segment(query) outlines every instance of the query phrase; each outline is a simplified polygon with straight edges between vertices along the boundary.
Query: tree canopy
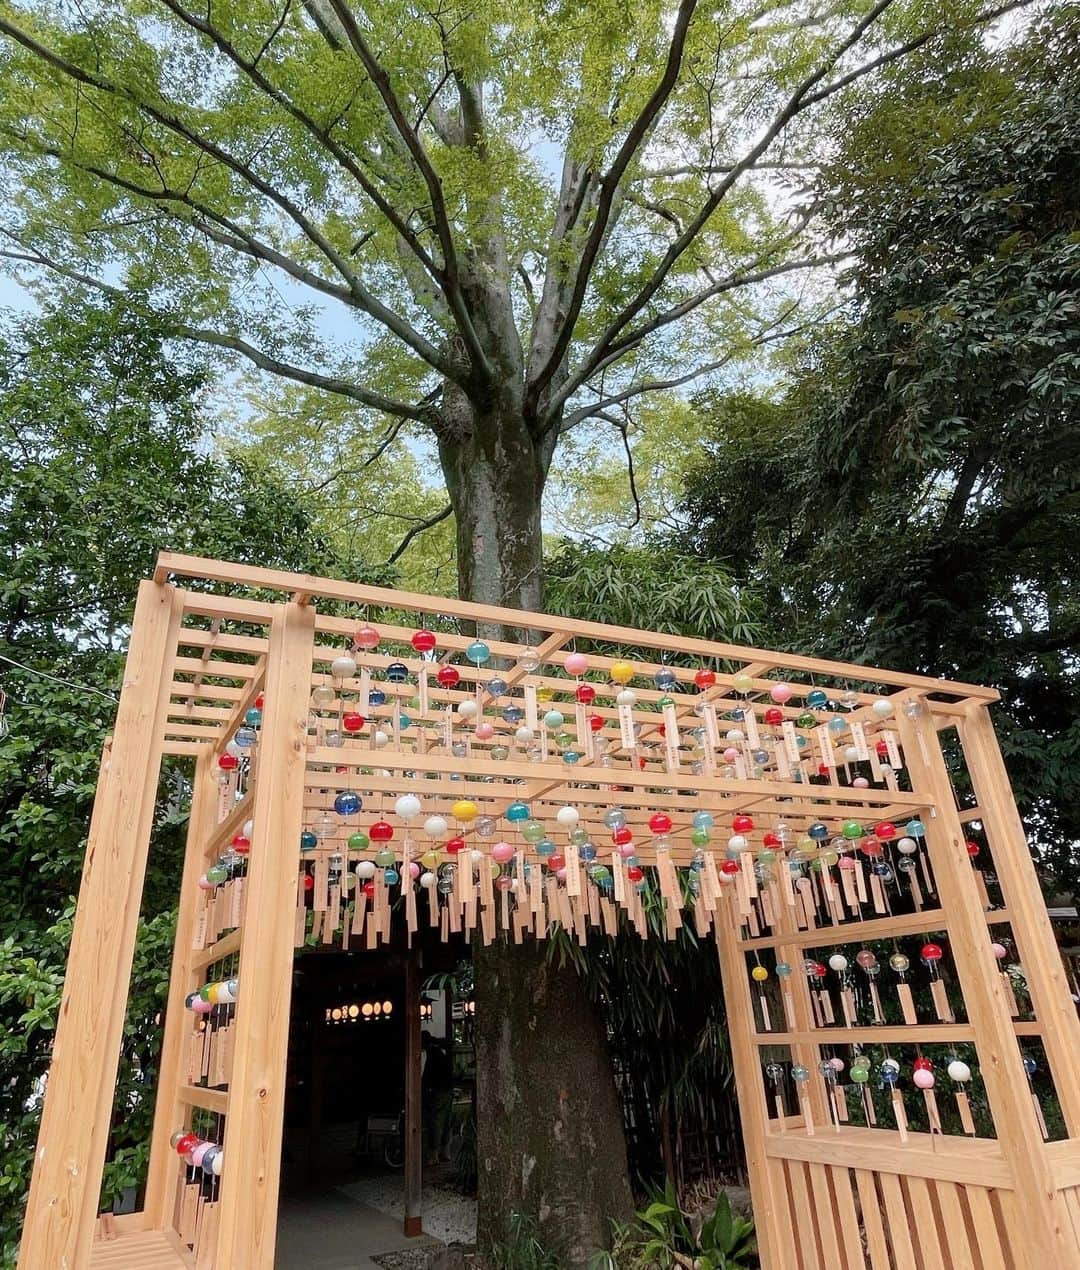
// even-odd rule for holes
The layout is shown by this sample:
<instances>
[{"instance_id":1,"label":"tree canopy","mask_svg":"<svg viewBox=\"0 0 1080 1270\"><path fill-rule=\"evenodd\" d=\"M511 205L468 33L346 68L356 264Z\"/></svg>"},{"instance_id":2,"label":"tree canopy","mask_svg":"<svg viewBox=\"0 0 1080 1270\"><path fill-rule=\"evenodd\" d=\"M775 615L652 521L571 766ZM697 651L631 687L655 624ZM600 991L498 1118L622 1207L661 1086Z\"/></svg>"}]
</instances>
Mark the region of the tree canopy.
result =
<instances>
[{"instance_id":1,"label":"tree canopy","mask_svg":"<svg viewBox=\"0 0 1080 1270\"><path fill-rule=\"evenodd\" d=\"M301 569L359 569L324 540L288 491L245 464L206 450L205 368L164 349L162 333L122 309L103 305L8 320L0 333L0 682L7 704L0 718L0 838L4 883L0 891L0 1115L5 1126L3 1166L0 1170L0 1260L12 1265L36 1133L40 1081L47 1068L102 745L113 723L130 617L139 580L151 573L159 546ZM145 1163L159 1031L154 1021L165 1000L186 805L184 778L176 765L166 767L147 880L117 1094L118 1117L105 1188L109 1194L137 1179Z\"/></svg>"},{"instance_id":2,"label":"tree canopy","mask_svg":"<svg viewBox=\"0 0 1080 1270\"><path fill-rule=\"evenodd\" d=\"M714 424L709 456L688 482L689 544L759 587L773 643L999 686L1007 755L1028 824L1058 878L1075 886L1080 735L1080 611L1076 599L1080 489L1080 10L1068 6L1047 18L1020 49L989 52L928 73L904 73L860 122L820 188L832 205L832 223L855 247L849 310L800 348L787 386L771 396L745 392L700 402Z\"/></svg>"},{"instance_id":3,"label":"tree canopy","mask_svg":"<svg viewBox=\"0 0 1080 1270\"><path fill-rule=\"evenodd\" d=\"M491 416L499 445L468 460L512 464L526 442L536 449L540 489L558 436L589 419L625 432L630 404L644 394L713 374L784 331L801 297L800 277L844 252L815 246L808 180L828 150L830 110L906 55L977 37L977 28L1010 7L965 0L848 0L823 8L797 1L721 0L589 5L587 21L573 4L366 3L361 10L341 0L282 0L190 6L176 0L60 6L6 1L0 8L0 141L7 158L1 253L16 269L49 272L123 294L143 311L167 315L175 332L350 403L358 421L389 416L391 440L402 427L434 430L459 520L467 500L450 449Z\"/></svg>"}]
</instances>

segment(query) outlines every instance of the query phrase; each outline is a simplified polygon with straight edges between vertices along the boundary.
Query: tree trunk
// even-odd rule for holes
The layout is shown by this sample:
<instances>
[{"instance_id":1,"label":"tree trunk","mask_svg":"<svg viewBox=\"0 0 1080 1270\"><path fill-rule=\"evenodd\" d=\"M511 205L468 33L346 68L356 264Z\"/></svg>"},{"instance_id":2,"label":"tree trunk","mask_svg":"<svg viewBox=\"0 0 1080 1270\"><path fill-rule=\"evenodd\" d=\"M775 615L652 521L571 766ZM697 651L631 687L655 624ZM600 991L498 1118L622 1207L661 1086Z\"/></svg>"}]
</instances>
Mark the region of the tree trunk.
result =
<instances>
[{"instance_id":1,"label":"tree trunk","mask_svg":"<svg viewBox=\"0 0 1080 1270\"><path fill-rule=\"evenodd\" d=\"M479 1250L495 1267L507 1266L519 1222L567 1267L583 1267L594 1250L610 1245L610 1218L626 1218L631 1206L622 1115L602 1024L575 969L549 963L547 942L514 945L498 940L487 948L475 944ZM541 608L543 591L540 503L554 440L535 443L514 401L507 401L500 414L481 418L453 415L455 426L440 439L440 457L456 516L460 595L464 598L513 607Z\"/></svg>"}]
</instances>

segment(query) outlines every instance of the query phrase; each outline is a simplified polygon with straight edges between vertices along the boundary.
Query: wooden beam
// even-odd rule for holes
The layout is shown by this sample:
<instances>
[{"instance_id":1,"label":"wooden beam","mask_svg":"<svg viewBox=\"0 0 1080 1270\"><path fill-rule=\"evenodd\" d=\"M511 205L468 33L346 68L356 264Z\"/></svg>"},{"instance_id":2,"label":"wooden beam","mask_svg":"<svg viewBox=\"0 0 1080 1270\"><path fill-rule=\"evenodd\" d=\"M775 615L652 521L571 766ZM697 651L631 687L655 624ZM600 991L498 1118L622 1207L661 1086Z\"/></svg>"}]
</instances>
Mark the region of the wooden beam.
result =
<instances>
[{"instance_id":1,"label":"wooden beam","mask_svg":"<svg viewBox=\"0 0 1080 1270\"><path fill-rule=\"evenodd\" d=\"M160 737L168 702L169 680L166 670L183 612L177 589L146 582L140 585L112 744L102 761L42 1117L19 1258L21 1270L87 1266L96 1221L142 893L160 766Z\"/></svg>"},{"instance_id":2,"label":"wooden beam","mask_svg":"<svg viewBox=\"0 0 1080 1270\"><path fill-rule=\"evenodd\" d=\"M639 630L462 601L331 580L327 578L216 561L188 555L161 552L154 575L197 578L260 589L295 592L369 606L448 615L471 621L535 630L558 630L566 636L598 639L618 645L637 645L740 662L763 661L781 668L871 683L884 683L988 701L998 700L999 694L992 688L846 663Z\"/></svg>"},{"instance_id":3,"label":"wooden beam","mask_svg":"<svg viewBox=\"0 0 1080 1270\"><path fill-rule=\"evenodd\" d=\"M240 988L234 1024L235 1044L226 1118L220 1218L215 1265L250 1270L273 1270L274 1261L293 953L293 918L303 803L309 677L314 633L312 608L290 604L278 608L271 626L266 672L266 700L253 814L254 821L238 974Z\"/></svg>"},{"instance_id":4,"label":"wooden beam","mask_svg":"<svg viewBox=\"0 0 1080 1270\"><path fill-rule=\"evenodd\" d=\"M182 1121L183 1103L179 1095L185 1050L191 1031L191 1016L185 1008L185 997L195 988L194 937L200 891L197 883L206 866L207 843L215 823L219 799L216 771L209 748L205 746L196 764L183 867L163 1037L158 1072L157 1092L144 1206L153 1229L167 1229L171 1224L178 1160L170 1142L171 1134L186 1127Z\"/></svg>"},{"instance_id":5,"label":"wooden beam","mask_svg":"<svg viewBox=\"0 0 1080 1270\"><path fill-rule=\"evenodd\" d=\"M980 816L1003 895L1013 917L1012 930L1036 1016L1044 1030L1044 1045L1064 1119L1072 1137L1080 1137L1080 1025L1022 823L1011 793L1010 782L987 708L974 706L958 730L968 770L981 808Z\"/></svg>"},{"instance_id":6,"label":"wooden beam","mask_svg":"<svg viewBox=\"0 0 1080 1270\"><path fill-rule=\"evenodd\" d=\"M1053 1178L1021 1061L1021 1057L982 910L982 903L964 845L965 833L953 800L951 785L932 711L927 703L914 696L921 712L899 711L897 722L913 787L927 791L937 808L927 823L927 846L943 909L948 913L950 946L968 1017L974 1031L979 1065L1001 1149L1011 1169L1018 1203L1025 1215L1025 1245L1031 1267L1080 1268L1080 1247L1062 1197L1054 1191Z\"/></svg>"}]
</instances>

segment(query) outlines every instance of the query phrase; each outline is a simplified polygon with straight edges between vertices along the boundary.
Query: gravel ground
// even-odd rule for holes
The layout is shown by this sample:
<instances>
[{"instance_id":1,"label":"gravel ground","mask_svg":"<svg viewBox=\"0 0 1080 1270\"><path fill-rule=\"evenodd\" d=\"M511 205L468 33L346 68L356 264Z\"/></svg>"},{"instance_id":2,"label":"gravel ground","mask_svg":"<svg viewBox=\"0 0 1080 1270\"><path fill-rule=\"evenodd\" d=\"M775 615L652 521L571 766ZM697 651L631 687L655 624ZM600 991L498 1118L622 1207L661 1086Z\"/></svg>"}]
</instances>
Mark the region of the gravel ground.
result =
<instances>
[{"instance_id":1,"label":"gravel ground","mask_svg":"<svg viewBox=\"0 0 1080 1270\"><path fill-rule=\"evenodd\" d=\"M424 1233L447 1243L471 1244L475 1241L476 1227L476 1201L436 1182L424 1185L422 1193L422 1218ZM404 1206L401 1176L391 1175L361 1179L338 1187L351 1197L397 1219L404 1218ZM411 1263L402 1263L401 1270L412 1270ZM413 1264L424 1266L426 1262L421 1261Z\"/></svg>"}]
</instances>

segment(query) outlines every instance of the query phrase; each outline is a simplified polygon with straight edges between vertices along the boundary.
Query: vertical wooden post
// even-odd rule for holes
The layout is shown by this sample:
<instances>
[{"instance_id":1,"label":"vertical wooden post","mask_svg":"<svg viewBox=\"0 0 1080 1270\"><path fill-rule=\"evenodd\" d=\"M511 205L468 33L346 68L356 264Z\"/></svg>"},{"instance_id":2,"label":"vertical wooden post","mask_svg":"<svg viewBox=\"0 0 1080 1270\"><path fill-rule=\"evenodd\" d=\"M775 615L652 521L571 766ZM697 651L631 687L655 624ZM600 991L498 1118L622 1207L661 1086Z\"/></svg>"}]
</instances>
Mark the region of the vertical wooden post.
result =
<instances>
[{"instance_id":1,"label":"vertical wooden post","mask_svg":"<svg viewBox=\"0 0 1080 1270\"><path fill-rule=\"evenodd\" d=\"M1043 1042L1070 1137L1080 1137L1080 1026L1037 876L988 709L973 704L967 717L958 723L958 731L999 883L1011 918L1011 926L1037 1018L1043 1030Z\"/></svg>"},{"instance_id":2,"label":"vertical wooden post","mask_svg":"<svg viewBox=\"0 0 1080 1270\"><path fill-rule=\"evenodd\" d=\"M412 1236L422 1235L422 1209L421 1205L423 1150L422 1133L420 979L419 950L412 948L406 953L405 970L405 1118L404 1235Z\"/></svg>"},{"instance_id":3,"label":"vertical wooden post","mask_svg":"<svg viewBox=\"0 0 1080 1270\"><path fill-rule=\"evenodd\" d=\"M260 751L238 976L239 990L234 1029L236 1037L226 1118L220 1217L215 1265L223 1270L273 1270L275 1247L293 957L293 928L306 764L306 736L314 631L314 609L290 602L276 610L270 627Z\"/></svg>"},{"instance_id":4,"label":"vertical wooden post","mask_svg":"<svg viewBox=\"0 0 1080 1270\"><path fill-rule=\"evenodd\" d=\"M185 1048L191 1029L191 1018L184 1006L186 996L196 986L192 981L193 942L199 895L198 880L205 866L207 843L216 822L218 795L213 749L207 744L196 760L166 1011L146 1191L145 1207L149 1229L167 1229L171 1224L178 1158L169 1141L172 1133L181 1128L185 1111L178 1097Z\"/></svg>"},{"instance_id":5,"label":"vertical wooden post","mask_svg":"<svg viewBox=\"0 0 1080 1270\"><path fill-rule=\"evenodd\" d=\"M103 761L90 829L19 1257L22 1270L75 1269L88 1265L97 1214L160 765L162 736L172 676L171 662L183 609L183 595L175 587L144 581L140 586L112 744Z\"/></svg>"},{"instance_id":6,"label":"vertical wooden post","mask_svg":"<svg viewBox=\"0 0 1080 1270\"><path fill-rule=\"evenodd\" d=\"M779 1224L787 1219L785 1205L778 1204L774 1190L775 1179L766 1154L766 1137L769 1131L762 1072L757 1048L751 1040L755 1027L752 1002L745 967L745 957L739 948L732 910L733 900L730 887L724 893L714 916L729 1034L749 1180L754 1202L754 1216L760 1256L764 1270L788 1270L784 1254L786 1243Z\"/></svg>"},{"instance_id":7,"label":"vertical wooden post","mask_svg":"<svg viewBox=\"0 0 1080 1270\"><path fill-rule=\"evenodd\" d=\"M1080 1268L1080 1253L1062 1195L1057 1190L1028 1091L1017 1042L1000 981L982 905L965 848L965 837L929 702L915 698L922 710L913 718L901 708L897 724L913 789L927 796L934 809L927 822L927 843L943 909L947 916L951 950L976 1041L979 1063L1002 1152L1011 1168L1019 1211L1025 1215L1026 1266L1073 1270Z\"/></svg>"}]
</instances>

